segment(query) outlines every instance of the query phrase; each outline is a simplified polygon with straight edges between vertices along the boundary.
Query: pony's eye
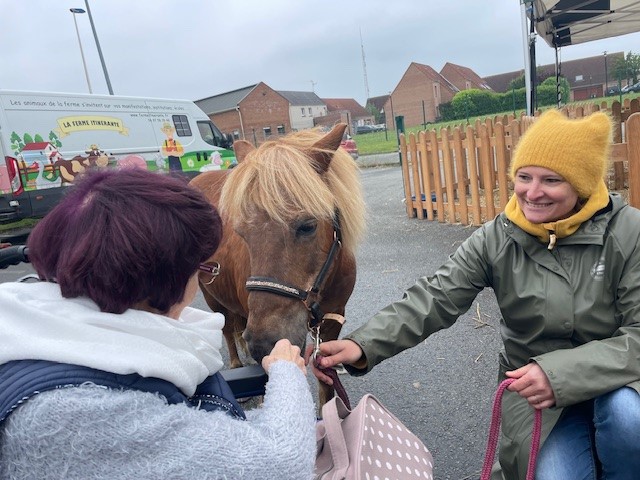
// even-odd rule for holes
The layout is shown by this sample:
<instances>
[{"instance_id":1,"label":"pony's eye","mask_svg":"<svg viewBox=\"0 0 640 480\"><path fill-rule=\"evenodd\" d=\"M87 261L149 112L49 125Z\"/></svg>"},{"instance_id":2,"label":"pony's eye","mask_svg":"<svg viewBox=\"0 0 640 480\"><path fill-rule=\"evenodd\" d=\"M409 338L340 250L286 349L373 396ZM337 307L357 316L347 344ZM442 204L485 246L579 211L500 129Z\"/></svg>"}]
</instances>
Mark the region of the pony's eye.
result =
<instances>
[{"instance_id":1,"label":"pony's eye","mask_svg":"<svg viewBox=\"0 0 640 480\"><path fill-rule=\"evenodd\" d=\"M312 235L316 233L317 227L317 220L312 219L310 220L306 220L299 223L296 228L296 237L307 237Z\"/></svg>"}]
</instances>

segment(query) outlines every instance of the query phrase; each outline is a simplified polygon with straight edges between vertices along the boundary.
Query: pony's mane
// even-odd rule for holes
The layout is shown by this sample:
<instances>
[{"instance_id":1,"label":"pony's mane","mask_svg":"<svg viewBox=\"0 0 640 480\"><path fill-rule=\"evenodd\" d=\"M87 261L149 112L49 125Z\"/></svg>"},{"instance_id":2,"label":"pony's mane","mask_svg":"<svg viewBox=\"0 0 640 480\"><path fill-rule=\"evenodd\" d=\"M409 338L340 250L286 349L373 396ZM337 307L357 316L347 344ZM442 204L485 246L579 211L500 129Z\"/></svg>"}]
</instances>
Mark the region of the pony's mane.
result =
<instances>
[{"instance_id":1,"label":"pony's mane","mask_svg":"<svg viewBox=\"0 0 640 480\"><path fill-rule=\"evenodd\" d=\"M365 227L365 207L357 165L348 153L340 148L335 152L326 173L319 175L313 167L309 155L313 146L323 135L314 129L293 133L274 141L268 141L252 152L232 171L224 185L219 206L221 211L234 225L251 222L256 208L263 209L273 221L284 224L295 218L309 216L321 220L331 220L337 208L340 212L343 248L354 252L362 237Z\"/></svg>"}]
</instances>

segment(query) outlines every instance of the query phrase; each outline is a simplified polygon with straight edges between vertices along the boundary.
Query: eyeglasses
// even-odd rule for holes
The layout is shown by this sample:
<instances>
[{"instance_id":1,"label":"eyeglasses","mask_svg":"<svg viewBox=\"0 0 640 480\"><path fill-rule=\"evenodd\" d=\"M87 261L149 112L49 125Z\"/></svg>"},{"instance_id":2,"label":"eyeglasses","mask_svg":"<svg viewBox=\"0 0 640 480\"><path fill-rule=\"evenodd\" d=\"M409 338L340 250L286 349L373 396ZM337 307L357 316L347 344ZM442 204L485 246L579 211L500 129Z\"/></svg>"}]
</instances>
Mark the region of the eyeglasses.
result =
<instances>
[{"instance_id":1,"label":"eyeglasses","mask_svg":"<svg viewBox=\"0 0 640 480\"><path fill-rule=\"evenodd\" d=\"M209 274L212 278L207 282L203 282L207 285L211 284L216 278L220 273L220 267L219 263L215 262L214 261L214 265L209 265L204 263L199 264L198 269L199 272L203 272Z\"/></svg>"}]
</instances>

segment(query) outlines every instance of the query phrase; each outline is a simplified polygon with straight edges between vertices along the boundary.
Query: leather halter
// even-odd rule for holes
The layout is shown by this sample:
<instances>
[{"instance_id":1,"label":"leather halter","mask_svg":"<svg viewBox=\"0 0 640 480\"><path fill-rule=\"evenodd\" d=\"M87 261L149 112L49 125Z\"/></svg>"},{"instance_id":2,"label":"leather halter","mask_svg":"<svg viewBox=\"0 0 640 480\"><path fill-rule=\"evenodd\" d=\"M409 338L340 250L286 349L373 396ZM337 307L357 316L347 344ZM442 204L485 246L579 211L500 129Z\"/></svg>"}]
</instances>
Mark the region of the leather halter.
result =
<instances>
[{"instance_id":1,"label":"leather halter","mask_svg":"<svg viewBox=\"0 0 640 480\"><path fill-rule=\"evenodd\" d=\"M336 210L333 221L333 242L327 257L318 274L312 286L307 291L287 283L271 277L251 276L246 281L246 288L250 291L262 291L296 299L301 300L309 312L309 330L314 329L320 324L324 316L317 301L318 294L338 250L341 246L341 233L339 211Z\"/></svg>"}]
</instances>

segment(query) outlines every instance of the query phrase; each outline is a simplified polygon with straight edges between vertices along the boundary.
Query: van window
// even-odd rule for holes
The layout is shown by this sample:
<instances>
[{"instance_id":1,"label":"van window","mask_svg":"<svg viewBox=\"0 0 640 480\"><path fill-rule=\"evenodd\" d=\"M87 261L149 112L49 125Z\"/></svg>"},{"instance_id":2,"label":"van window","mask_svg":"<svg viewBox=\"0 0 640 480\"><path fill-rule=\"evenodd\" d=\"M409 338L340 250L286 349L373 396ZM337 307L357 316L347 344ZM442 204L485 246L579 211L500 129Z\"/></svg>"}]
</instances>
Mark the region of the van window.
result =
<instances>
[{"instance_id":1,"label":"van window","mask_svg":"<svg viewBox=\"0 0 640 480\"><path fill-rule=\"evenodd\" d=\"M181 137L188 136L192 136L191 128L188 121L188 117L185 115L172 115L172 119L175 127L177 136Z\"/></svg>"},{"instance_id":2,"label":"van window","mask_svg":"<svg viewBox=\"0 0 640 480\"><path fill-rule=\"evenodd\" d=\"M207 121L198 121L197 124L201 138L207 143L214 146L223 146L223 138L221 133L211 122Z\"/></svg>"}]
</instances>

